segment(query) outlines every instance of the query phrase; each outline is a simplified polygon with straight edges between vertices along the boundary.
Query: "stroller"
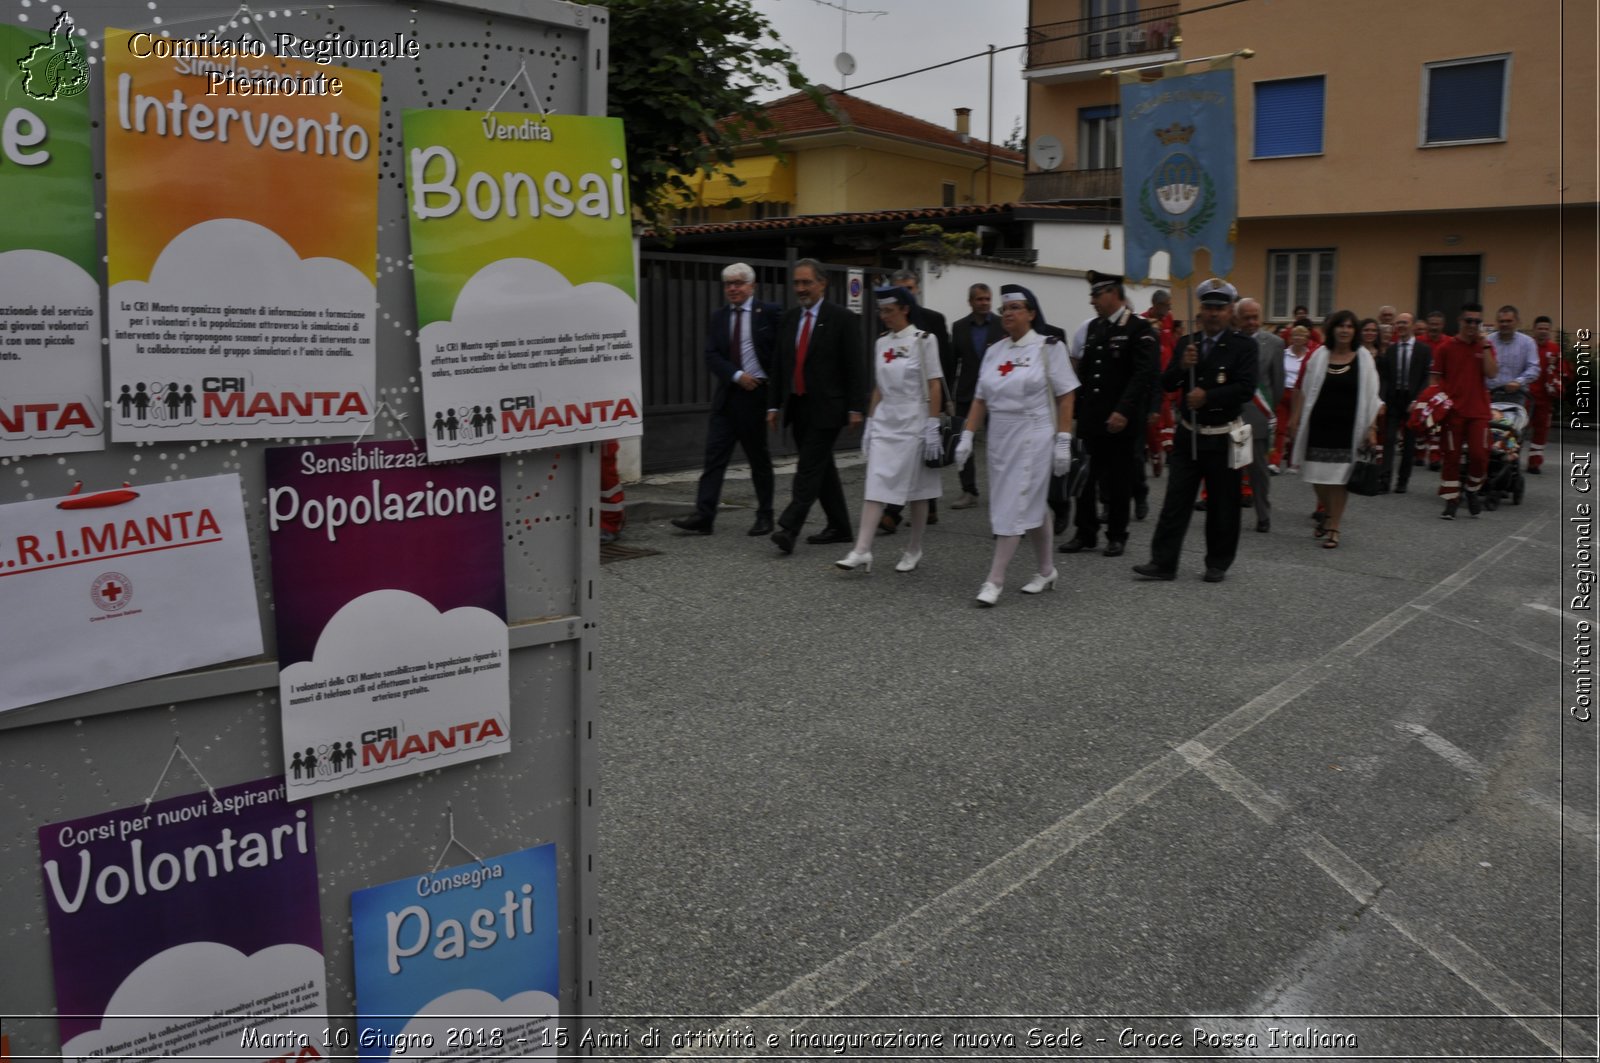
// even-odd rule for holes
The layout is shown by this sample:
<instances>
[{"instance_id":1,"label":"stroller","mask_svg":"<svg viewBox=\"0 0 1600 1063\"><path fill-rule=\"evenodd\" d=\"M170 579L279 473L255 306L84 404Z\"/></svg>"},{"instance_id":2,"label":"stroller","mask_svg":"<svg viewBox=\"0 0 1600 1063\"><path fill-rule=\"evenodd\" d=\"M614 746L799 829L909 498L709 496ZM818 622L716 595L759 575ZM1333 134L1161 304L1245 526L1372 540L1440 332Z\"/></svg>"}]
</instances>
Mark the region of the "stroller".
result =
<instances>
[{"instance_id":1,"label":"stroller","mask_svg":"<svg viewBox=\"0 0 1600 1063\"><path fill-rule=\"evenodd\" d=\"M1525 477L1520 465L1522 442L1529 425L1529 416L1522 404L1506 401L1494 401L1490 403L1492 416L1489 425L1489 460L1487 477L1482 492L1482 499L1486 508L1494 510L1508 497L1512 505L1521 505L1525 489Z\"/></svg>"}]
</instances>

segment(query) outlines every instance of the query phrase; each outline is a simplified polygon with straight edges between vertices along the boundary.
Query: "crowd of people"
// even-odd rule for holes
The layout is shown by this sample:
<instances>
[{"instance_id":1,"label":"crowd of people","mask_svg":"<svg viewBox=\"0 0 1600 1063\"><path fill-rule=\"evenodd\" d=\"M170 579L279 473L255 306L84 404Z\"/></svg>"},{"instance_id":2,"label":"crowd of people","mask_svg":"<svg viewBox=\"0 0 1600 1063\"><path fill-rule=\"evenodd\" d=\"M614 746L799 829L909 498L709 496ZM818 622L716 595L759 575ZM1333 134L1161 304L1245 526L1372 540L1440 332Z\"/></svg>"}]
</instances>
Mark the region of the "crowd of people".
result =
<instances>
[{"instance_id":1,"label":"crowd of people","mask_svg":"<svg viewBox=\"0 0 1600 1063\"><path fill-rule=\"evenodd\" d=\"M1443 312L1412 316L1387 305L1369 319L1343 308L1314 323L1302 307L1276 332L1264 327L1262 306L1216 277L1199 284L1193 330L1181 334L1167 291L1155 291L1150 309L1136 314L1120 276L1089 271L1091 314L1072 336L1047 322L1038 298L1021 284L970 286L967 312L953 323L920 303L916 274L902 270L875 292L882 332L868 361L857 316L827 298L823 264L803 258L791 270L796 306L787 311L754 298L755 271L741 262L723 270L725 302L712 316L705 356L716 386L695 513L671 522L688 533L712 534L726 468L740 446L749 461L758 504L750 536L767 535L783 555L794 553L812 506L820 504L826 523L806 543L850 545L838 568L870 574L875 541L909 519L908 540L894 568L904 574L918 569L948 463L958 468L960 510L983 504L975 462L975 437L986 434L984 487L995 548L975 601L994 606L1023 539L1032 547L1034 573L1019 588L1026 595L1052 590L1058 581L1054 553L1123 555L1131 522L1149 515L1150 479L1168 478L1147 561L1132 567L1139 579L1174 580L1193 512L1205 512L1204 581L1222 582L1236 558L1245 506L1254 509L1256 532L1271 531L1271 478L1292 473L1312 484L1317 498L1313 535L1324 549L1340 549L1352 473L1359 471L1369 493L1404 493L1417 466L1437 470L1443 519L1482 512L1493 420L1515 405L1530 474L1540 474L1551 416L1563 388L1563 365L1548 317L1538 317L1527 335L1515 306L1501 306L1488 333L1480 305L1461 307L1455 335L1445 336ZM860 521L854 528L833 454L841 431L859 423L866 470ZM768 434L781 424L793 433L798 460L789 504L777 514Z\"/></svg>"}]
</instances>

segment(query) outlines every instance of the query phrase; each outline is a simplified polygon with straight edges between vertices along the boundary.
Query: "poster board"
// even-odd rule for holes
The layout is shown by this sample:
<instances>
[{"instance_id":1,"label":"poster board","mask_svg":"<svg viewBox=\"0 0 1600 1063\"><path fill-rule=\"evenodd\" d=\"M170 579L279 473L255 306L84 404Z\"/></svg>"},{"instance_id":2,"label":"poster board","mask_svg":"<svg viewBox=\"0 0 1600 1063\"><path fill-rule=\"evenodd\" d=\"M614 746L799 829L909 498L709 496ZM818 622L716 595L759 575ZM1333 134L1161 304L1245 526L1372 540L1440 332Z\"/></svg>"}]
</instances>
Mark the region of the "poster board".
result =
<instances>
[{"instance_id":1,"label":"poster board","mask_svg":"<svg viewBox=\"0 0 1600 1063\"><path fill-rule=\"evenodd\" d=\"M449 832L447 810L453 807L462 839L479 851L501 853L555 841L562 1013L597 1013L595 878L591 864L598 810L592 723L595 695L598 447L558 446L499 458L500 542L505 565L512 726L528 736L507 755L303 802L314 825L329 1012L344 1017L355 1013L348 902L352 892L427 870ZM218 789L283 773L263 451L273 441L243 437L124 443L113 433L103 451L37 456L0 456L0 504L63 496L81 479L87 491L228 474L240 477L251 550L249 571L265 645L259 657L108 687L0 715L0 892L9 900L0 920L8 951L0 983L10 1047L17 1056L54 1056L61 1051L37 835L39 826L76 819L200 789L196 770ZM432 45L413 60L342 59L336 64L383 75L385 92L378 141L374 413L364 438L392 441L418 437L422 415L401 157L400 113L430 107L482 112L526 61L548 109L571 115L604 113L607 16L602 10L539 0L476 0L412 5L386 2L258 11L264 35L291 30L307 40L417 37ZM103 42L106 28L150 28L134 18L159 15L170 30L239 36L248 19L193 0L165 0L149 14L113 0L84 0L70 8L84 42ZM100 134L89 137L95 213L104 214L108 177ZM104 124L103 67L91 64L90 119ZM499 104L502 113L538 110L521 82ZM106 254L105 219L95 218L93 259ZM32 4L27 27L55 16ZM177 747L183 751L163 781L161 769ZM340 1018L333 1029L354 1032L353 1019ZM301 430L295 444L325 438Z\"/></svg>"}]
</instances>

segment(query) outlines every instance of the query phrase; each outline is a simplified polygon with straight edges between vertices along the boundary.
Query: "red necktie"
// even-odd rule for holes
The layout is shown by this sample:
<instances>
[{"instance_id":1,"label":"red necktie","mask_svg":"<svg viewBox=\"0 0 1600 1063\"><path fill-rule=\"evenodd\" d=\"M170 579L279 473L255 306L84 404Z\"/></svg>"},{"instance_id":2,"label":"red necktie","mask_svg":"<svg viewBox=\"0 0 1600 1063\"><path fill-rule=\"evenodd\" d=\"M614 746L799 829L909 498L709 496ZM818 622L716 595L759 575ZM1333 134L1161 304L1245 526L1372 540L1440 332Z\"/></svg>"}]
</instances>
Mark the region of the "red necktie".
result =
<instances>
[{"instance_id":1,"label":"red necktie","mask_svg":"<svg viewBox=\"0 0 1600 1063\"><path fill-rule=\"evenodd\" d=\"M742 371L742 342L741 325L743 313L742 308L736 307L732 309L733 319L732 342L732 360L736 371Z\"/></svg>"},{"instance_id":2,"label":"red necktie","mask_svg":"<svg viewBox=\"0 0 1600 1063\"><path fill-rule=\"evenodd\" d=\"M803 396L805 394L804 369L811 333L812 323L812 315L808 310L804 315L803 327L797 343L794 377L794 394Z\"/></svg>"}]
</instances>

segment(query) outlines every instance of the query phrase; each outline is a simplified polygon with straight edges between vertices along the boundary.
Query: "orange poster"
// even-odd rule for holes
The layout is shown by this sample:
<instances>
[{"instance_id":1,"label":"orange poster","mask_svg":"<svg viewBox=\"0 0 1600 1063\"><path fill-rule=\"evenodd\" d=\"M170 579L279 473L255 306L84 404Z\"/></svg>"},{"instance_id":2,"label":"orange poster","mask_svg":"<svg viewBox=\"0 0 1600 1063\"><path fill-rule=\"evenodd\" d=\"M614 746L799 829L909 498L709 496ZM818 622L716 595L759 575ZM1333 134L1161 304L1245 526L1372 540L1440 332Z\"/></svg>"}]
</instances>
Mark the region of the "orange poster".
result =
<instances>
[{"instance_id":1,"label":"orange poster","mask_svg":"<svg viewBox=\"0 0 1600 1063\"><path fill-rule=\"evenodd\" d=\"M378 161L381 105L380 75L305 60L223 53L214 42L180 40L109 28L104 49L106 194L112 427L117 442L360 434L374 412Z\"/></svg>"}]
</instances>

